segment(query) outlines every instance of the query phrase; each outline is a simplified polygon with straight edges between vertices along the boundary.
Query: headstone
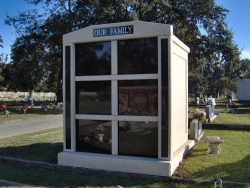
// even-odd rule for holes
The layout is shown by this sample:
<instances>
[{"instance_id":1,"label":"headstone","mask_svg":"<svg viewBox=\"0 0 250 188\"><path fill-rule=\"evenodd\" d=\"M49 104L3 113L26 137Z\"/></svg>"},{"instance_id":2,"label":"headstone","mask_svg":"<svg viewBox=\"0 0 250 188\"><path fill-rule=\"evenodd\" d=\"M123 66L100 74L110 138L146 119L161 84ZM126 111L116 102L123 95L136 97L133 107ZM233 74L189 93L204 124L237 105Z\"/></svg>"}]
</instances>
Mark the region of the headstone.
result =
<instances>
[{"instance_id":1,"label":"headstone","mask_svg":"<svg viewBox=\"0 0 250 188\"><path fill-rule=\"evenodd\" d=\"M198 106L199 102L199 97L195 97L195 104L197 104Z\"/></svg>"},{"instance_id":2,"label":"headstone","mask_svg":"<svg viewBox=\"0 0 250 188\"><path fill-rule=\"evenodd\" d=\"M204 98L205 103L207 100L207 95L205 93Z\"/></svg>"},{"instance_id":3,"label":"headstone","mask_svg":"<svg viewBox=\"0 0 250 188\"><path fill-rule=\"evenodd\" d=\"M214 107L213 107L210 105L206 105L205 110L206 114L206 118L208 119L214 116Z\"/></svg>"},{"instance_id":4,"label":"headstone","mask_svg":"<svg viewBox=\"0 0 250 188\"><path fill-rule=\"evenodd\" d=\"M137 132L142 130L142 122L139 122L133 121L131 122L130 123L131 127L131 131L133 132Z\"/></svg>"},{"instance_id":5,"label":"headstone","mask_svg":"<svg viewBox=\"0 0 250 188\"><path fill-rule=\"evenodd\" d=\"M208 120L208 122L210 122L214 120L219 113L216 113L215 111L215 107L216 103L214 98L208 98L206 101L206 108L205 106L206 117Z\"/></svg>"}]
</instances>

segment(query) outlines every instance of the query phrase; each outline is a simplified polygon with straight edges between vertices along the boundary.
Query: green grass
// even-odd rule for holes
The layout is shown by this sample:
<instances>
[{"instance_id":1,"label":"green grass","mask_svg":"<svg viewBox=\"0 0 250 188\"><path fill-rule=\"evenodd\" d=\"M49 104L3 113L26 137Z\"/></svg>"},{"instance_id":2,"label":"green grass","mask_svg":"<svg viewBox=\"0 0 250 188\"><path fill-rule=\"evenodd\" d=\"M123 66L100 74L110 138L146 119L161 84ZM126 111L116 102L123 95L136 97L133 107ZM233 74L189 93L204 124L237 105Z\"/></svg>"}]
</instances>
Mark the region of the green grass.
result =
<instances>
[{"instance_id":1,"label":"green grass","mask_svg":"<svg viewBox=\"0 0 250 188\"><path fill-rule=\"evenodd\" d=\"M213 186L213 182L207 183L197 183L174 181L166 179L158 179L153 178L134 175L129 175L101 172L90 171L88 170L79 172L62 169L48 169L36 167L31 167L26 165L22 165L13 163L8 163L0 161L0 170L6 172L0 174L0 179L7 179L10 181L14 181L25 184L42 187L114 187L112 188L119 186L125 187L142 188L140 187L157 188L162 187L175 188L180 187L187 188L191 188L200 187L209 188ZM234 184L229 186L227 186L234 188L238 185ZM237 187L243 187L242 185Z\"/></svg>"},{"instance_id":2,"label":"green grass","mask_svg":"<svg viewBox=\"0 0 250 188\"><path fill-rule=\"evenodd\" d=\"M238 108L233 110L237 113L235 114L230 113L232 112L224 111L227 108L225 107L215 107L215 112L217 112L220 114L218 115L217 115L216 119L211 122L213 124L246 124L250 125L250 108ZM189 112L190 110L189 117L191 119L192 119L192 115L191 111L192 111L197 107L189 107ZM205 111L205 107L198 107L200 110Z\"/></svg>"},{"instance_id":3,"label":"green grass","mask_svg":"<svg viewBox=\"0 0 250 188\"><path fill-rule=\"evenodd\" d=\"M33 119L41 117L49 116L53 115L62 114L63 112L63 111L59 109L55 109L54 111L50 110L46 111L42 111L41 108L42 107L28 108L28 109L25 115L23 111L20 111L20 113L16 110L17 109L21 106L7 106L7 110L11 112L10 113L8 117L6 117L4 112L0 111L0 124L4 123L20 121Z\"/></svg>"},{"instance_id":4,"label":"green grass","mask_svg":"<svg viewBox=\"0 0 250 188\"><path fill-rule=\"evenodd\" d=\"M10 137L8 138L1 138L0 141L0 150L1 156L11 157L16 158L28 160L32 160L45 162L57 164L57 154L63 150L63 145L62 141L63 129L61 128L54 128L52 129L48 129L43 131Z\"/></svg>"},{"instance_id":5,"label":"green grass","mask_svg":"<svg viewBox=\"0 0 250 188\"><path fill-rule=\"evenodd\" d=\"M117 185L124 187L132 187L136 188L147 187L153 188L164 187L174 187L193 188L200 187L209 188L214 186L213 179L217 176L223 180L223 187L228 187L232 188L239 187L250 188L250 185L238 184L229 184L225 181L250 183L250 131L216 130L210 130L204 129L204 136L200 141L196 141L195 145L184 159L176 170L171 179L165 178L157 178L150 176L132 175L121 173L114 173L99 171L93 171L85 169L79 171L70 169L56 168L51 169L3 160L0 160L0 173L0 179L17 182L35 186L48 187L117 187ZM46 162L53 164L57 164L57 154L63 150L62 140L63 128L54 128L51 129L0 139L0 156L22 159ZM238 114L222 113L223 107L216 107L216 111L221 113L212 123L233 124L250 124L250 118L246 114L250 114L250 108L239 108ZM52 111L42 112L40 108L36 109L28 109L28 115L24 115L16 113L14 108L10 109L11 113L8 119L4 115L0 115L0 125L5 121L12 121L23 120L62 113L60 110L54 112ZM207 155L207 144L205 141L206 136L217 136L222 137L224 142L221 146L221 151L220 155ZM188 182L181 179L192 179L196 181ZM3 183L0 183L0 187L9 186ZM192 106L189 110L195 109ZM191 113L188 117L191 118Z\"/></svg>"},{"instance_id":6,"label":"green grass","mask_svg":"<svg viewBox=\"0 0 250 188\"><path fill-rule=\"evenodd\" d=\"M241 131L219 130L206 130L205 128L204 133L205 133L202 139L196 143L195 147L193 148L181 163L178 169L173 176L185 177L202 180L211 179L216 176L220 177L224 181L229 181L250 183L250 168L249 164L250 158L250 131ZM224 142L221 145L221 151L219 155L207 155L207 144L205 141L206 136L218 136L222 138Z\"/></svg>"},{"instance_id":7,"label":"green grass","mask_svg":"<svg viewBox=\"0 0 250 188\"><path fill-rule=\"evenodd\" d=\"M214 130L204 130L205 134L202 140L198 141L194 147L185 158L173 175L173 178L190 178L199 181L194 183L169 180L167 178L158 180L153 177L145 177L138 175L130 176L119 173L92 172L87 170L82 172L78 172L73 170L53 169L46 169L39 167L34 167L12 162L0 161L0 171L5 172L0 174L0 179L3 179L36 186L68 186L75 187L80 186L85 187L94 187L99 186L114 187L117 185L129 187L212 187L213 182L202 183L200 180L213 180L216 176L220 177L223 181L228 181L250 183L250 168L249 164L250 158L250 132L242 131ZM41 161L51 163L57 163L57 155L62 149L62 128L55 128L42 131L0 139L0 150L1 156L5 156L14 158ZM220 155L206 155L207 145L204 139L207 135L212 136L218 136L222 137L224 141ZM246 187L246 186L234 184L228 184L222 187Z\"/></svg>"},{"instance_id":8,"label":"green grass","mask_svg":"<svg viewBox=\"0 0 250 188\"><path fill-rule=\"evenodd\" d=\"M12 106L24 106L22 105L26 104L27 100L15 100L12 99L8 100L2 100L1 99L0 104L7 104L7 107ZM33 100L33 104L36 106L40 106L40 104L47 103L52 103L55 101L53 100Z\"/></svg>"}]
</instances>

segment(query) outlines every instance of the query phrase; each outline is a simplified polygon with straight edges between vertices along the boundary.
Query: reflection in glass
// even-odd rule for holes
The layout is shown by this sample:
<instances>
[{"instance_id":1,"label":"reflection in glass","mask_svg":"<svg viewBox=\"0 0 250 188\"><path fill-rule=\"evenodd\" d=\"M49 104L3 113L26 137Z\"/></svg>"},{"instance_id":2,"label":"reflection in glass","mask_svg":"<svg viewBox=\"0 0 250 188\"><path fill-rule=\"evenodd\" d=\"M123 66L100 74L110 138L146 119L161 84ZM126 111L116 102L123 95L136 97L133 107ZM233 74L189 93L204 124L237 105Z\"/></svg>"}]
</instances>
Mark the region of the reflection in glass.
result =
<instances>
[{"instance_id":1,"label":"reflection in glass","mask_svg":"<svg viewBox=\"0 0 250 188\"><path fill-rule=\"evenodd\" d=\"M111 145L112 141L111 134L111 121L105 121L85 120L76 120L76 151L89 152L94 153L111 154Z\"/></svg>"},{"instance_id":2,"label":"reflection in glass","mask_svg":"<svg viewBox=\"0 0 250 188\"><path fill-rule=\"evenodd\" d=\"M142 74L157 73L158 71L158 65L157 38L147 38L143 39L124 40L118 41L118 74Z\"/></svg>"},{"instance_id":3,"label":"reflection in glass","mask_svg":"<svg viewBox=\"0 0 250 188\"><path fill-rule=\"evenodd\" d=\"M66 137L66 149L71 149L71 113L70 102L71 94L70 96L71 86L70 82L71 76L70 72L71 70L71 63L70 59L71 59L70 53L71 51L71 47L69 46L65 46L65 104L66 102L65 107L66 111L65 112L65 116L66 122L65 120L66 133L65 131Z\"/></svg>"},{"instance_id":4,"label":"reflection in glass","mask_svg":"<svg viewBox=\"0 0 250 188\"><path fill-rule=\"evenodd\" d=\"M88 43L76 44L75 48L76 66L75 68L76 72L76 76L91 75L110 75L111 73L111 42L100 42L96 43Z\"/></svg>"},{"instance_id":5,"label":"reflection in glass","mask_svg":"<svg viewBox=\"0 0 250 188\"><path fill-rule=\"evenodd\" d=\"M118 81L119 93L119 115L123 115L144 116L158 116L158 80L126 80L122 81Z\"/></svg>"},{"instance_id":6,"label":"reflection in glass","mask_svg":"<svg viewBox=\"0 0 250 188\"><path fill-rule=\"evenodd\" d=\"M111 81L85 81L81 82L76 82L76 114L94 114L111 115Z\"/></svg>"},{"instance_id":7,"label":"reflection in glass","mask_svg":"<svg viewBox=\"0 0 250 188\"><path fill-rule=\"evenodd\" d=\"M118 154L121 155L131 156L146 157L157 158L158 156L158 123L156 122L141 122L129 121L125 122L120 120L119 124L118 147Z\"/></svg>"},{"instance_id":8,"label":"reflection in glass","mask_svg":"<svg viewBox=\"0 0 250 188\"><path fill-rule=\"evenodd\" d=\"M168 157L168 145L169 141L168 124L168 39L162 39L161 42L161 50L162 58L161 56L162 76L162 134L162 145L161 149L162 153L162 157Z\"/></svg>"}]
</instances>

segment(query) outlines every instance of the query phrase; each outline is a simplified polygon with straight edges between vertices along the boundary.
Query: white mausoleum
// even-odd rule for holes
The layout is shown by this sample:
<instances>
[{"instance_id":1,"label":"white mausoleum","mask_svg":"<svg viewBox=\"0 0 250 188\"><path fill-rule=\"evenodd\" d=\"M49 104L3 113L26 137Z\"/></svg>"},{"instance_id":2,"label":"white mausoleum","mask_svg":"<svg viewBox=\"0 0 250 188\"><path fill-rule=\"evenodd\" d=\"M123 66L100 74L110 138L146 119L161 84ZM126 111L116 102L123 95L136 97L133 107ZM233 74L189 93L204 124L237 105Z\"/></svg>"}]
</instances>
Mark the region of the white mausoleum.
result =
<instances>
[{"instance_id":1,"label":"white mausoleum","mask_svg":"<svg viewBox=\"0 0 250 188\"><path fill-rule=\"evenodd\" d=\"M58 154L58 164L63 165L96 169L163 176L171 176L185 155L194 144L194 140L188 140L188 83L188 58L189 48L173 35L173 29L171 25L137 21L99 25L91 26L63 35L64 76L63 80L64 98L64 151Z\"/></svg>"}]
</instances>

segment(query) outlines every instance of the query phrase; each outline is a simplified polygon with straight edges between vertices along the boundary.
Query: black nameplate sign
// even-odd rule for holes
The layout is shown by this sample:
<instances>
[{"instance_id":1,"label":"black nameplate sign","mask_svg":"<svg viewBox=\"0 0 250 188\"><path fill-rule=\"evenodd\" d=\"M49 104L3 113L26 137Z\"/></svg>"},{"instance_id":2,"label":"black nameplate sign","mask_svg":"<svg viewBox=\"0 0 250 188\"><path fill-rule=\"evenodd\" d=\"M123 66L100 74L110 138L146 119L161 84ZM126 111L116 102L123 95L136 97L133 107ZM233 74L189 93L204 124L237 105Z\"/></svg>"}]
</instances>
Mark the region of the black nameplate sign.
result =
<instances>
[{"instance_id":1,"label":"black nameplate sign","mask_svg":"<svg viewBox=\"0 0 250 188\"><path fill-rule=\"evenodd\" d=\"M111 36L120 35L133 34L133 25L129 25L131 26L126 26L114 27L106 28L94 29L93 32L93 37L98 37Z\"/></svg>"}]
</instances>

